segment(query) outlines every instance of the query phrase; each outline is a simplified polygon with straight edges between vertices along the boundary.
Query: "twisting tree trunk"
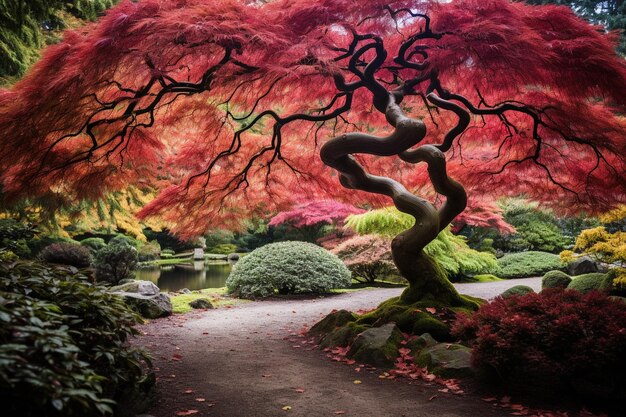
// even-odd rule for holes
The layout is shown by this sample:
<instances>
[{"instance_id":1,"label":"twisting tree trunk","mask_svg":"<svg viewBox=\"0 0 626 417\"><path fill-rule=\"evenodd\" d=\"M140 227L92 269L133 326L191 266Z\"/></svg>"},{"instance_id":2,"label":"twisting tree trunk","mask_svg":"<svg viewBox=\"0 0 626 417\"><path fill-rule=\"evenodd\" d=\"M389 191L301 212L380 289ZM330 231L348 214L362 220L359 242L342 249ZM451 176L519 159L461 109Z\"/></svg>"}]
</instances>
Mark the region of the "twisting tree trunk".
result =
<instances>
[{"instance_id":1,"label":"twisting tree trunk","mask_svg":"<svg viewBox=\"0 0 626 417\"><path fill-rule=\"evenodd\" d=\"M321 148L321 159L327 165L339 171L341 184L345 187L389 196L399 210L415 217L415 226L393 238L392 251L393 259L400 272L409 282L409 288L402 294L401 301L408 303L424 300L435 300L453 306L467 306L468 301L461 297L435 262L424 253L423 249L430 242L466 207L467 198L463 186L447 176L445 155L439 147L434 145L422 145L415 149L408 150L425 138L426 128L422 121L407 117L399 106L403 96L399 91L388 92L388 102L384 110L387 120L395 129L393 133L386 137L378 137L361 133L348 133L332 139ZM392 179L368 174L352 155L357 153L385 156L399 155L404 161L412 163L426 162L430 179L438 193L446 197L446 202L438 209L430 202L414 195L398 182ZM459 125L466 123L466 118L460 115ZM377 107L381 111L380 98Z\"/></svg>"}]
</instances>

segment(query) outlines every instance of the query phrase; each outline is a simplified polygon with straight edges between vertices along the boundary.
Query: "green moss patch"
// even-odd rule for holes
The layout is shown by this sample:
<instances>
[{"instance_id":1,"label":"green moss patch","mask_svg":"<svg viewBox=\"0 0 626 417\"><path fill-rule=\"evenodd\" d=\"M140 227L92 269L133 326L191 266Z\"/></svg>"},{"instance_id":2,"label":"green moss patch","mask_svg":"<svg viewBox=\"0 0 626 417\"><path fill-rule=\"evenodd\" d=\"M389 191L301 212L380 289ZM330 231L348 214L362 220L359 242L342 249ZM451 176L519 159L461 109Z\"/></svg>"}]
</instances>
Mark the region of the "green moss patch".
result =
<instances>
[{"instance_id":1,"label":"green moss patch","mask_svg":"<svg viewBox=\"0 0 626 417\"><path fill-rule=\"evenodd\" d=\"M226 297L224 296L226 292L226 287L210 289L205 289L186 294L169 293L172 305L172 312L176 314L186 313L193 310L189 303L198 299L204 298L209 300L214 307L218 308L242 303L247 301Z\"/></svg>"}]
</instances>

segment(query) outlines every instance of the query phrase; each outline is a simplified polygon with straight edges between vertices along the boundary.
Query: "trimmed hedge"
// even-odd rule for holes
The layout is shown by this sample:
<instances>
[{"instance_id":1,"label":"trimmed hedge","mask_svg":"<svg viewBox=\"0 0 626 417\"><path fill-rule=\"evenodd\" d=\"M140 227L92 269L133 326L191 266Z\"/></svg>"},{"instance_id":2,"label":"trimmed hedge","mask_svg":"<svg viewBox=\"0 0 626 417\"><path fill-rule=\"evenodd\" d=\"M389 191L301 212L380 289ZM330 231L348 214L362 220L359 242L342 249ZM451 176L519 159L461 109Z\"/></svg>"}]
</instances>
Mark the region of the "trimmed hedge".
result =
<instances>
[{"instance_id":1,"label":"trimmed hedge","mask_svg":"<svg viewBox=\"0 0 626 417\"><path fill-rule=\"evenodd\" d=\"M542 279L542 290L548 288L566 288L571 283L572 279L569 275L562 271L554 270L555 271L550 271L545 274Z\"/></svg>"},{"instance_id":2,"label":"trimmed hedge","mask_svg":"<svg viewBox=\"0 0 626 417\"><path fill-rule=\"evenodd\" d=\"M523 285L516 285L504 291L500 296L504 298L508 298L513 296L522 295L535 292L531 287Z\"/></svg>"},{"instance_id":3,"label":"trimmed hedge","mask_svg":"<svg viewBox=\"0 0 626 417\"><path fill-rule=\"evenodd\" d=\"M574 277L567 287L567 289L576 290L582 293L588 293L592 291L603 291L607 290L607 274L601 273L587 273L589 274L584 274Z\"/></svg>"},{"instance_id":4,"label":"trimmed hedge","mask_svg":"<svg viewBox=\"0 0 626 417\"><path fill-rule=\"evenodd\" d=\"M349 287L351 283L351 273L339 258L321 247L305 242L288 241L266 245L251 252L237 263L226 282L228 292L243 298L261 298L270 296L276 293L284 294L295 293L323 293L335 288Z\"/></svg>"}]
</instances>

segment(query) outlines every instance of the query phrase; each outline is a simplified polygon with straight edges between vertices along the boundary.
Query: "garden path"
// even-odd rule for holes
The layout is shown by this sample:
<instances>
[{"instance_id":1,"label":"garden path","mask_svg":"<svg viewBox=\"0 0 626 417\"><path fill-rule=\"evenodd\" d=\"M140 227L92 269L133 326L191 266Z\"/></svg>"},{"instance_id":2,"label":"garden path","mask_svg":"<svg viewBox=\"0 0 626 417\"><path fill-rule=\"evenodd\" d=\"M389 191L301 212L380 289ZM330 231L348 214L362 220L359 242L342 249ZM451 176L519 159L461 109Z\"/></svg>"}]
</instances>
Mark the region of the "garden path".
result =
<instances>
[{"instance_id":1,"label":"garden path","mask_svg":"<svg viewBox=\"0 0 626 417\"><path fill-rule=\"evenodd\" d=\"M439 392L439 386L418 382L379 379L380 371L364 369L357 373L355 367L329 360L324 353L299 342L297 335L304 328L312 325L333 309L372 309L381 302L400 293L402 288L362 290L324 298L250 302L236 307L188 313L154 321L140 328L143 334L137 340L137 344L145 347L153 353L158 378L156 400L148 414L158 417L173 417L177 415L240 417L264 417L277 416L308 417L341 415L364 417L485 417L510 415L510 411L493 407L475 394L455 395ZM485 298L493 297L512 285L528 285L539 289L540 278L477 284L457 284L458 289L464 293Z\"/></svg>"}]
</instances>

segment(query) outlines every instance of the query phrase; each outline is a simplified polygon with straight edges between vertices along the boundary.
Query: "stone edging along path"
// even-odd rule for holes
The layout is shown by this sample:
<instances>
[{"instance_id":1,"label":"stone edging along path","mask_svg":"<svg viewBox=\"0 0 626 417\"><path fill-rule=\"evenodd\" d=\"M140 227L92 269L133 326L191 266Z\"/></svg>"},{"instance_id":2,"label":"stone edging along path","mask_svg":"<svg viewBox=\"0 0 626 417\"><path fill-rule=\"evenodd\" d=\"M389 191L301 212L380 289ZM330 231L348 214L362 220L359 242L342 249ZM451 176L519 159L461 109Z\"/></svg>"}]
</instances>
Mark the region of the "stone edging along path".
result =
<instances>
[{"instance_id":1,"label":"stone edging along path","mask_svg":"<svg viewBox=\"0 0 626 417\"><path fill-rule=\"evenodd\" d=\"M298 343L297 339L302 329L310 327L334 309L360 310L375 308L380 302L400 294L401 288L371 289L314 299L249 302L236 307L189 313L153 321L139 328L142 334L134 343L148 349L153 355L158 378L155 402L147 414L157 417L172 417L180 415L239 417L293 416L306 417L343 415L365 417L473 417L508 416L512 411L494 407L475 395L454 395L439 391L440 386L417 382L379 379L381 371L362 368L357 373L355 366L329 360L322 351ZM480 284L458 284L460 292L490 299L512 285L528 285L537 289L541 286L539 278Z\"/></svg>"}]
</instances>

